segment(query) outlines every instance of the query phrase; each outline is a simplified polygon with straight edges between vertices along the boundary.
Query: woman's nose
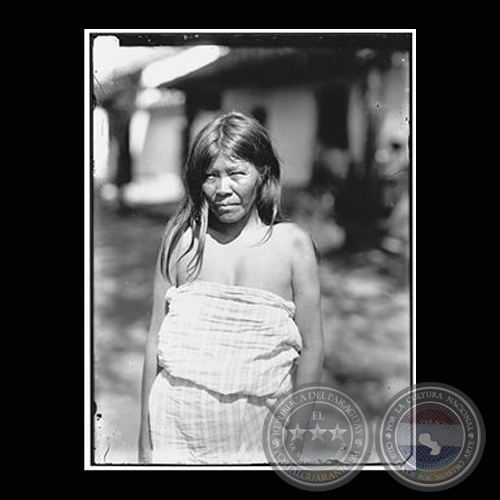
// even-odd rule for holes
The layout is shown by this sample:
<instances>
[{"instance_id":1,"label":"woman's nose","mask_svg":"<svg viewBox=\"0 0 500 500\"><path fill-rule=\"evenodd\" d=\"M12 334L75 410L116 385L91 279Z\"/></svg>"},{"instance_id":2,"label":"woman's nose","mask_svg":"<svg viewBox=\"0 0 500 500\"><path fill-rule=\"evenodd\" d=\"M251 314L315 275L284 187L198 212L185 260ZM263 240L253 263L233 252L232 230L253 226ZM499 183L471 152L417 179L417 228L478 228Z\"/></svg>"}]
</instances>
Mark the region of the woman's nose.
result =
<instances>
[{"instance_id":1,"label":"woman's nose","mask_svg":"<svg viewBox=\"0 0 500 500\"><path fill-rule=\"evenodd\" d=\"M231 180L229 176L223 176L221 177L220 177L217 184L216 195L220 197L220 196L224 196L228 194L231 194L231 185L230 187Z\"/></svg>"}]
</instances>

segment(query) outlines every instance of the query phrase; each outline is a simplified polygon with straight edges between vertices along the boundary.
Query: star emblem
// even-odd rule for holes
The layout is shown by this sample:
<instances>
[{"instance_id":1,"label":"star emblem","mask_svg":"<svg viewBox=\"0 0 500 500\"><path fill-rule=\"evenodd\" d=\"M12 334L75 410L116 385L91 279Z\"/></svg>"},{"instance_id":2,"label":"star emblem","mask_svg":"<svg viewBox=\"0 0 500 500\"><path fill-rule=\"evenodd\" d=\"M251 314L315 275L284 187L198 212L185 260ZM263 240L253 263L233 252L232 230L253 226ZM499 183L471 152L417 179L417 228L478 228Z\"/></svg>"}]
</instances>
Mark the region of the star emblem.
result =
<instances>
[{"instance_id":1,"label":"star emblem","mask_svg":"<svg viewBox=\"0 0 500 500\"><path fill-rule=\"evenodd\" d=\"M298 423L297 422L295 429L288 429L292 434L293 435L292 440L293 442L295 439L299 439L303 441L303 434L308 430L306 429L301 429Z\"/></svg>"},{"instance_id":2,"label":"star emblem","mask_svg":"<svg viewBox=\"0 0 500 500\"><path fill-rule=\"evenodd\" d=\"M331 441L333 441L338 438L339 439L342 441L344 441L342 435L348 430L346 429L340 429L339 426L338 422L335 428L336 429L329 429L329 433L330 431L332 433L332 437Z\"/></svg>"},{"instance_id":3,"label":"star emblem","mask_svg":"<svg viewBox=\"0 0 500 500\"><path fill-rule=\"evenodd\" d=\"M312 441L316 440L314 439L319 439L323 441L324 441L323 436L323 434L328 430L326 429L320 429L319 424L316 424L316 426L314 430L309 429L309 433L310 432L313 434Z\"/></svg>"}]
</instances>

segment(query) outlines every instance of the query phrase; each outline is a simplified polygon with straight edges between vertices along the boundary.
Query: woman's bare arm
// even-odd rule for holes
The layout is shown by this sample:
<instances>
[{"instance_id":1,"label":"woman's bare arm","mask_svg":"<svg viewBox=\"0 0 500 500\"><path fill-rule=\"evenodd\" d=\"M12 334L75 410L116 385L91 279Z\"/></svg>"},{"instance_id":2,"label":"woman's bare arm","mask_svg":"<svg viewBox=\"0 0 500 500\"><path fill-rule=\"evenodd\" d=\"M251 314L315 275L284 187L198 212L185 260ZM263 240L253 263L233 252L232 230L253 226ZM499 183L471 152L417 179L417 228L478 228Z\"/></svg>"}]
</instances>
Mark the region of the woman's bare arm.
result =
<instances>
[{"instance_id":1,"label":"woman's bare arm","mask_svg":"<svg viewBox=\"0 0 500 500\"><path fill-rule=\"evenodd\" d=\"M157 335L165 315L165 295L170 284L161 274L160 269L159 258L158 260L155 272L152 312L147 337L142 379L141 402L141 417L139 441L139 463L149 463L151 460L151 446L148 410L148 401L151 388L157 374Z\"/></svg>"},{"instance_id":2,"label":"woman's bare arm","mask_svg":"<svg viewBox=\"0 0 500 500\"><path fill-rule=\"evenodd\" d=\"M323 337L321 311L321 297L317 259L315 250L310 236L298 227L293 226L291 245L292 251L292 284L296 313L295 320L302 337L303 348L296 371L294 384L296 386L307 383L318 383L321 377L323 361Z\"/></svg>"}]
</instances>

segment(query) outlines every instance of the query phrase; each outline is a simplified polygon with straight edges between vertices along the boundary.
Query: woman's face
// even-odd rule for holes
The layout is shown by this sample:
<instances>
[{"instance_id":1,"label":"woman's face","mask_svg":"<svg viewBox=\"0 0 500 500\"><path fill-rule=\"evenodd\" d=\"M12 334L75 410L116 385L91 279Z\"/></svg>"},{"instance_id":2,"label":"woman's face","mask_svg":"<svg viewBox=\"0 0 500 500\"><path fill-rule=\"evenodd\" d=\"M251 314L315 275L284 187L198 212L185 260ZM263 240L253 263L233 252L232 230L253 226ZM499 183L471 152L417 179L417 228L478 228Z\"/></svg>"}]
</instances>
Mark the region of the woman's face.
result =
<instances>
[{"instance_id":1,"label":"woman's face","mask_svg":"<svg viewBox=\"0 0 500 500\"><path fill-rule=\"evenodd\" d=\"M247 215L251 211L254 206L260 181L260 176L254 165L248 162L219 158L214 163L206 172L205 179L202 188L205 196L208 202L211 213L222 223L232 223L237 222Z\"/></svg>"}]
</instances>

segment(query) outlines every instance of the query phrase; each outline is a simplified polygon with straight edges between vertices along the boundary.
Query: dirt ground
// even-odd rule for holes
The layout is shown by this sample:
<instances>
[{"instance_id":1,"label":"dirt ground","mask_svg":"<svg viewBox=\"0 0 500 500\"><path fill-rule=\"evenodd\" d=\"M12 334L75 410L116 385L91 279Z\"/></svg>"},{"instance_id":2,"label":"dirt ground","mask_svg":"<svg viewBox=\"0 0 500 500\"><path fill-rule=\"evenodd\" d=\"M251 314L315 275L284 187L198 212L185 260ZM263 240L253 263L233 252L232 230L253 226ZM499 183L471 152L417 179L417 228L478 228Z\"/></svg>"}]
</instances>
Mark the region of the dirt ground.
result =
<instances>
[{"instance_id":1,"label":"dirt ground","mask_svg":"<svg viewBox=\"0 0 500 500\"><path fill-rule=\"evenodd\" d=\"M143 353L150 311L153 270L165 223L158 218L132 213L122 217L97 205L94 210L93 225L93 325L91 333L94 353L93 366L94 394L94 458L96 463L131 464L136 463L140 404L140 390ZM407 284L393 270L393 262L379 250L356 255L331 255L321 260L322 307L325 339L325 359L323 379L347 391L363 405L374 422L382 408L392 395L410 383L410 302ZM314 229L320 237L321 224L314 224ZM376 456L371 456L370 463L377 462Z\"/></svg>"}]
</instances>

